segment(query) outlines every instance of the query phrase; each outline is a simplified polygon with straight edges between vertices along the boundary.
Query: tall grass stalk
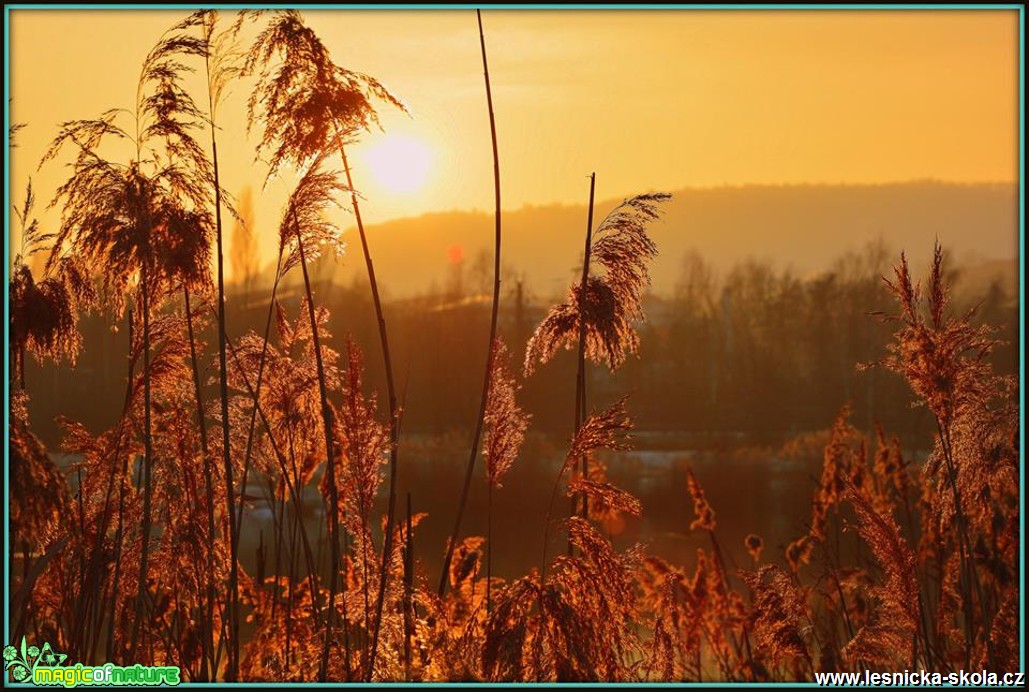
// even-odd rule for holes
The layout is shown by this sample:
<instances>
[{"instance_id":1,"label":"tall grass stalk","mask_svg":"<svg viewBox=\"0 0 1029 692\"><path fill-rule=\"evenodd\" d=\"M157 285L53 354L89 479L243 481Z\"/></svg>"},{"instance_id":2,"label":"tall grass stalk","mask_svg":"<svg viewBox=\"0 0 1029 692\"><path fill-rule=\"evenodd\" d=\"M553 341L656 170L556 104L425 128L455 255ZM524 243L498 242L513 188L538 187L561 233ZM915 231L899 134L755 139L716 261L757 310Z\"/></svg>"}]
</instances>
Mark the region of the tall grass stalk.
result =
<instances>
[{"instance_id":1,"label":"tall grass stalk","mask_svg":"<svg viewBox=\"0 0 1029 692\"><path fill-rule=\"evenodd\" d=\"M253 405L247 429L247 434L240 487L246 489L253 450L254 435L256 427L259 397L263 383L263 379L267 357L272 319L276 303L276 297L282 274L283 247L280 243L274 275L273 283L267 312L256 381L253 391ZM241 529L245 508L241 498L237 515L237 536Z\"/></svg>"},{"instance_id":2,"label":"tall grass stalk","mask_svg":"<svg viewBox=\"0 0 1029 692\"><path fill-rule=\"evenodd\" d=\"M335 452L332 412L328 400L326 381L319 333L308 270L305 248L295 207L292 211L300 258L300 264L303 277L317 371L325 440L326 466L327 481L330 489L329 526L330 564L328 608L325 624L325 634L319 669L319 680L324 682L326 678L336 608L335 604L340 564L339 547L339 519L338 512L339 506L336 481Z\"/></svg>"},{"instance_id":3,"label":"tall grass stalk","mask_svg":"<svg viewBox=\"0 0 1029 692\"><path fill-rule=\"evenodd\" d=\"M260 108L264 131L259 149L271 148L270 173L274 174L283 162L290 161L302 165L325 154L333 144L337 145L343 162L349 188L354 190L343 141L378 120L370 99L377 98L403 109L402 105L376 79L335 66L324 44L304 22L296 10L284 10L276 13L250 49L243 72L260 71L259 82L249 101L249 122L255 122ZM354 193L351 198L357 220L376 312L387 377L391 439L390 466L390 497L371 659L365 678L371 679L392 552L396 502L397 446L396 398L384 318L367 239ZM327 636L320 667L323 673L327 663L329 640ZM277 69L271 68L273 56L281 56ZM336 491L334 483L329 491L335 496Z\"/></svg>"},{"instance_id":4,"label":"tall grass stalk","mask_svg":"<svg viewBox=\"0 0 1029 692\"><path fill-rule=\"evenodd\" d=\"M494 274L491 317L487 356L480 405L475 427L456 517L441 570L438 592L440 598L444 597L449 579L450 567L459 536L481 438L492 379L493 368L496 355L496 337L499 307L502 236L500 169L495 119L485 43L480 10L476 10L484 75L492 147L494 178L495 225ZM491 511L492 494L490 490L488 512Z\"/></svg>"},{"instance_id":5,"label":"tall grass stalk","mask_svg":"<svg viewBox=\"0 0 1029 692\"><path fill-rule=\"evenodd\" d=\"M144 259L144 264L141 279L143 335L144 428L143 491L143 511L141 531L142 537L139 576L137 587L136 617L133 626L130 649L130 658L135 659L137 655L138 640L142 621L148 611L146 603L148 592L147 576L148 572L149 543L151 527L152 481L153 450L152 435L150 361L150 307L148 259Z\"/></svg>"},{"instance_id":6,"label":"tall grass stalk","mask_svg":"<svg viewBox=\"0 0 1029 692\"><path fill-rule=\"evenodd\" d=\"M585 358L587 323L585 319L580 319L577 349L576 397L573 436L578 434L586 415L586 367ZM579 305L587 306L587 295L592 243L592 237L595 191L595 172L590 175L590 186L587 224L583 260L583 269L579 292ZM580 494L581 511L580 516L584 519L588 519L588 499L584 493ZM583 456L579 461L581 477L585 479L589 478L587 457ZM576 515L576 500L574 496L571 501L570 516ZM568 553L572 552L571 540L569 536Z\"/></svg>"},{"instance_id":7,"label":"tall grass stalk","mask_svg":"<svg viewBox=\"0 0 1029 692\"><path fill-rule=\"evenodd\" d=\"M204 627L202 663L200 674L201 680L211 679L215 676L213 635L214 629L215 576L214 565L216 532L215 525L213 473L207 434L201 377L199 368L193 322L193 315L188 284L183 283L183 294L190 349L191 365L197 410L198 427L201 443L201 453L203 461L206 496L208 543L207 568L207 606L204 614L206 623Z\"/></svg>"},{"instance_id":8,"label":"tall grass stalk","mask_svg":"<svg viewBox=\"0 0 1029 692\"><path fill-rule=\"evenodd\" d=\"M118 499L117 524L115 532L114 549L114 569L111 586L111 601L112 605L111 622L108 632L106 644L107 660L115 661L113 657L116 628L115 624L118 611L118 601L119 583L123 550L123 521L125 509L125 485L129 467L129 455L126 451L123 456L123 460L118 481L119 488ZM127 310L126 318L128 337L128 370L125 403L123 413L123 417L127 415L132 393L134 375L133 340L133 311L131 307ZM117 457L113 460L117 463Z\"/></svg>"},{"instance_id":9,"label":"tall grass stalk","mask_svg":"<svg viewBox=\"0 0 1029 692\"><path fill-rule=\"evenodd\" d=\"M406 496L406 523L404 553L404 594L403 598L404 620L404 660L405 680L410 682L412 674L412 641L415 632L414 621L414 549L412 529L412 510L411 495L409 491Z\"/></svg>"},{"instance_id":10,"label":"tall grass stalk","mask_svg":"<svg viewBox=\"0 0 1029 692\"><path fill-rule=\"evenodd\" d=\"M233 467L231 458L227 376L226 337L222 214L221 188L220 184L215 120L212 90L209 85L208 93L211 112L210 126L215 199L216 253L217 260L219 385L221 409L221 423L224 471L226 476L226 502L230 531L229 615L230 627L229 657L226 677L228 681L238 680L239 647L238 529L237 531ZM210 86L211 74L209 64L209 56L205 55Z\"/></svg>"}]
</instances>

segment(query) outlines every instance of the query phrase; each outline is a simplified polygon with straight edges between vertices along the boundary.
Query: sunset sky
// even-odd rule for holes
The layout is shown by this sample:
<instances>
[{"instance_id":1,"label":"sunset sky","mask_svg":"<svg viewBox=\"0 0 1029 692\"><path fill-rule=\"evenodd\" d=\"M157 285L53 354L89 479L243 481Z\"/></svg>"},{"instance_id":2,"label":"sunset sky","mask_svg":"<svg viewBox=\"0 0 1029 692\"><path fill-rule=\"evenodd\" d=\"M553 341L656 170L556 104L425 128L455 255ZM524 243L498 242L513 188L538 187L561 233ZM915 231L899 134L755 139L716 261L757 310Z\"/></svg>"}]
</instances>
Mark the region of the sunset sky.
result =
<instances>
[{"instance_id":1,"label":"sunset sky","mask_svg":"<svg viewBox=\"0 0 1029 692\"><path fill-rule=\"evenodd\" d=\"M483 13L500 148L504 208L585 201L590 171L597 171L598 198L618 197L648 190L760 183L868 183L931 178L962 182L1016 181L1018 164L1018 13L1014 10L954 11L698 11L542 11L488 10ZM302 12L342 66L375 76L409 107L410 117L382 107L382 128L353 147L355 182L365 196L368 223L435 210L492 208L492 163L475 13L471 10L363 11L310 9ZM43 203L68 173L58 162L36 170L41 154L63 120L94 117L110 107L132 108L140 63L161 34L187 11L14 9L8 13L10 121L28 123L18 136L10 169L11 203L19 203L30 175ZM241 81L222 109L223 184L238 197L247 188L260 192L264 168L253 163L255 137L243 137L248 82ZM263 259L267 262L287 181L273 181L255 204ZM413 163L390 173L391 156L411 157Z\"/></svg>"}]
</instances>

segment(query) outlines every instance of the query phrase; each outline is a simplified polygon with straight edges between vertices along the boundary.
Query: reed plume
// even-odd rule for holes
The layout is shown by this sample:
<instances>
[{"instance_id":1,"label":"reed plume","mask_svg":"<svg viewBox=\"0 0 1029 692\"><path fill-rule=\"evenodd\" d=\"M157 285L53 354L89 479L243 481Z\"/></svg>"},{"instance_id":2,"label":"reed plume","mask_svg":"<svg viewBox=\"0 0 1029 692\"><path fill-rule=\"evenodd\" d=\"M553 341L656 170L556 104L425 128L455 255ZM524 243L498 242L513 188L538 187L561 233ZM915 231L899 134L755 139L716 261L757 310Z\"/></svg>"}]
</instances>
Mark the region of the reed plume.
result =
<instances>
[{"instance_id":1,"label":"reed plume","mask_svg":"<svg viewBox=\"0 0 1029 692\"><path fill-rule=\"evenodd\" d=\"M64 252L56 262L48 264L42 278L37 281L28 265L34 255L40 252L52 251L56 234L43 231L37 219L32 217L35 198L30 180L22 206L13 210L21 231L20 250L14 259L9 286L9 343L11 374L21 389L25 389L24 370L25 353L30 353L38 360L67 358L73 365L81 348L82 338L78 328L79 312L92 306L96 298L95 288L81 261L72 253Z\"/></svg>"},{"instance_id":2,"label":"reed plume","mask_svg":"<svg viewBox=\"0 0 1029 692\"><path fill-rule=\"evenodd\" d=\"M714 510L707 500L704 492L702 488L691 470L687 468L687 487L694 504L695 519L690 524L690 530L701 529L707 531L714 531L717 525L716 516Z\"/></svg>"},{"instance_id":3,"label":"reed plume","mask_svg":"<svg viewBox=\"0 0 1029 692\"><path fill-rule=\"evenodd\" d=\"M805 665L809 673L814 671L810 653L803 634L802 622L806 617L807 609L805 595L795 585L787 573L775 565L765 565L755 572L742 572L741 576L755 597L752 616L756 647L755 653L763 657L773 667L782 665L793 666Z\"/></svg>"},{"instance_id":4,"label":"reed plume","mask_svg":"<svg viewBox=\"0 0 1029 692\"><path fill-rule=\"evenodd\" d=\"M625 201L609 214L596 229L591 254L604 272L598 276L588 274L584 290L572 286L565 302L553 307L535 331L527 347L525 362L525 374L532 374L538 365L549 361L560 348L574 348L581 322L585 329L585 355L592 361L606 364L614 371L625 361L627 353L637 353L639 338L632 325L643 318L642 292L650 283L648 263L656 256L656 246L646 232L647 225L660 217L659 205L672 198L667 192L635 196Z\"/></svg>"},{"instance_id":5,"label":"reed plume","mask_svg":"<svg viewBox=\"0 0 1029 692\"><path fill-rule=\"evenodd\" d=\"M341 512L345 529L358 538L354 548L353 568L360 576L360 588L363 598L359 611L363 613L363 624L366 633L370 633L373 623L371 594L376 585L375 579L378 569L378 561L372 538L372 512L374 500L383 479L383 466L388 459L388 427L381 424L376 418L377 404L375 395L365 398L363 390L363 353L348 337L346 345L346 365L342 404L335 409L336 435L340 445L341 461L335 496L342 503ZM331 501L332 494L327 486L328 475L322 478L321 489L327 500ZM370 647L365 647L362 663L366 668L369 664Z\"/></svg>"},{"instance_id":6,"label":"reed plume","mask_svg":"<svg viewBox=\"0 0 1029 692\"><path fill-rule=\"evenodd\" d=\"M975 307L960 317L949 315L949 291L944 274L944 254L941 245L936 244L925 297L920 283L913 282L905 255L894 269L894 279L883 279L898 303L899 312L883 318L899 325L881 365L904 376L919 402L932 412L937 428L936 444L926 468L928 480L938 486L931 507L937 525L954 525L958 546L959 584L965 639L965 664L971 665L974 650L980 643L988 661L994 661L993 642L988 633L1000 599L992 591L990 568L984 569L977 557L983 528L993 523L993 518L1009 513L1013 509L1015 452L1008 441L1016 410L1012 403L1013 383L994 374L987 357L998 344L987 325L974 326Z\"/></svg>"},{"instance_id":7,"label":"reed plume","mask_svg":"<svg viewBox=\"0 0 1029 692\"><path fill-rule=\"evenodd\" d=\"M482 454L486 462L486 475L488 484L495 488L501 487L501 481L516 459L531 417L522 410L515 399L519 388L510 370L510 359L507 348L499 337L492 346L496 354L491 372L491 384L484 418L485 426Z\"/></svg>"},{"instance_id":8,"label":"reed plume","mask_svg":"<svg viewBox=\"0 0 1029 692\"><path fill-rule=\"evenodd\" d=\"M277 11L254 41L247 54L243 67L243 74L257 75L258 82L248 101L248 118L251 126L259 121L263 127L258 149L268 152L269 175L274 177L287 162L298 168L306 168L312 160L337 144L340 136L348 139L378 124L378 116L373 104L379 101L404 110L403 104L373 77L343 68L333 63L328 49L296 10Z\"/></svg>"},{"instance_id":9,"label":"reed plume","mask_svg":"<svg viewBox=\"0 0 1029 692\"><path fill-rule=\"evenodd\" d=\"M493 490L501 487L501 481L513 464L519 453L531 416L520 408L515 398L518 388L510 369L510 356L502 340L498 337L491 348L492 358L487 400L483 420L485 431L482 447L482 454L486 464L487 495L487 533L486 606L488 611L491 605L492 583L492 565L493 543L492 538Z\"/></svg>"},{"instance_id":10,"label":"reed plume","mask_svg":"<svg viewBox=\"0 0 1029 692\"><path fill-rule=\"evenodd\" d=\"M878 603L870 622L861 628L843 650L844 656L853 660L893 661L900 665L916 666L919 649L919 620L920 598L913 553L904 540L896 522L891 515L878 513L865 494L852 484L848 484L843 496L855 509L858 519L858 532L872 551L884 572L885 581L873 589L872 596Z\"/></svg>"}]
</instances>

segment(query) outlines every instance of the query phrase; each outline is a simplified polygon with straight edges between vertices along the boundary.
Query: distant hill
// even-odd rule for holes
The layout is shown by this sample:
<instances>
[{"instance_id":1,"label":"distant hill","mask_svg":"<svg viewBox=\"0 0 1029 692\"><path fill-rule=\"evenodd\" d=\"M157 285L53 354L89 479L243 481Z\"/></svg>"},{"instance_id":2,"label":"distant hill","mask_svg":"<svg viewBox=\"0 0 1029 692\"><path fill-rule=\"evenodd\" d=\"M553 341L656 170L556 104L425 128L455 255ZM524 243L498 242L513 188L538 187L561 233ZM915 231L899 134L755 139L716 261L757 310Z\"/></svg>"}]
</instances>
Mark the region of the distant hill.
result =
<instances>
[{"instance_id":1,"label":"distant hill","mask_svg":"<svg viewBox=\"0 0 1029 692\"><path fill-rule=\"evenodd\" d=\"M895 254L905 250L919 275L927 263L936 237L960 264L1005 266L1007 279L1018 256L1017 187L1013 184L962 184L920 181L874 185L823 185L749 186L674 190L664 218L652 228L660 253L652 268L654 289L661 294L673 290L685 253L694 249L721 273L745 259L767 260L802 275L823 269L849 250L856 250L881 237ZM367 227L379 281L391 298L404 298L446 283L459 256L464 259L465 281L476 280L473 266L479 258L479 278L491 276L493 221L490 213L452 211L396 220ZM504 264L523 276L536 293L548 296L563 292L581 260L586 204L529 207L504 213ZM337 282L362 281L365 272L355 229L346 233L351 252L329 270ZM598 223L621 199L598 202L595 214Z\"/></svg>"}]
</instances>

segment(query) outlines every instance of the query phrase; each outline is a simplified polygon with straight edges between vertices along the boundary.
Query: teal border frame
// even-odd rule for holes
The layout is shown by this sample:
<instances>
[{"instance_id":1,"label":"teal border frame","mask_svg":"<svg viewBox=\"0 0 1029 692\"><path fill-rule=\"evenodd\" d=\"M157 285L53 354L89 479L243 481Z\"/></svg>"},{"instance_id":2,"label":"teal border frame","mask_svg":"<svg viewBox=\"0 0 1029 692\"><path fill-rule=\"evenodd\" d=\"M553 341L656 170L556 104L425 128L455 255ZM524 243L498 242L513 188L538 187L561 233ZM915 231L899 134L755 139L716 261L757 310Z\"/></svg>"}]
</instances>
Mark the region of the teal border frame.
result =
<instances>
[{"instance_id":1,"label":"teal border frame","mask_svg":"<svg viewBox=\"0 0 1029 692\"><path fill-rule=\"evenodd\" d=\"M1018 12L1019 64L1025 64L1025 8L1022 4L1002 3L976 4L853 4L795 4L711 3L689 4L570 4L503 3L487 6L489 10L681 10L776 11L885 10L1005 10ZM169 10L262 8L267 9L354 10L473 10L476 4L460 3L409 4L402 3L372 4L251 3L235 4L191 2L146 5L78 4L65 3L43 4L4 4L5 79L4 121L5 151L10 149L10 78L10 11L15 10ZM1019 340L1022 347L1019 356L1019 439L1020 511L1024 520L1025 502L1025 149L1025 71L1019 68L1019 177L1018 181L1019 261ZM815 683L692 683L678 682L622 683L288 683L277 682L273 686L282 688L357 687L379 688L450 685L471 688L543 687L548 688L580 687L665 688L712 687L723 688L756 687L820 687ZM9 303L11 216L10 156L4 159L4 354L4 486L9 488L10 364L6 354L9 348ZM3 587L6 595L10 580L9 550L9 494L5 491L3 500L4 556ZM1019 643L1020 672L1025 673L1025 589L1020 592L1019 618L1022 637ZM265 688L268 683L183 683L179 687L206 688ZM1025 575L1025 538L1022 534L1020 544L1020 574ZM9 620L5 617L3 625L3 643L8 643L10 632ZM35 685L11 683L11 687L35 689Z\"/></svg>"}]
</instances>

